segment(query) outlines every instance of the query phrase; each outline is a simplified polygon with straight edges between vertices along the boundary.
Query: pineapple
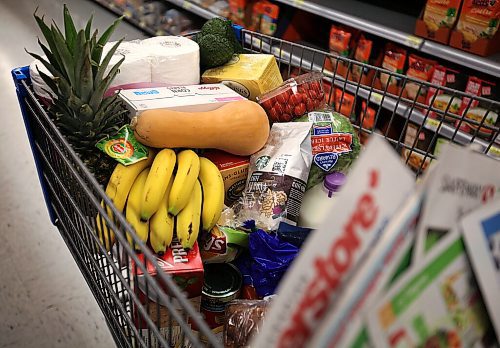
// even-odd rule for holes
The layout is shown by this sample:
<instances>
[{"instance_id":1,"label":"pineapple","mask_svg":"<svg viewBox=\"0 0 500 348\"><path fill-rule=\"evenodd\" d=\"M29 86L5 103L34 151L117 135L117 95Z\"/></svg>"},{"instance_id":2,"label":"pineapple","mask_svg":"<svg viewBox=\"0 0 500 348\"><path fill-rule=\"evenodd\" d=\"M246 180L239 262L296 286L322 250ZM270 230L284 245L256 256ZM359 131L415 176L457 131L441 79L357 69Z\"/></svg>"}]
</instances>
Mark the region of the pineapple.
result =
<instances>
[{"instance_id":1,"label":"pineapple","mask_svg":"<svg viewBox=\"0 0 500 348\"><path fill-rule=\"evenodd\" d=\"M33 14L48 46L37 40L47 59L33 53L27 52L43 64L49 70L53 77L39 72L43 79L56 96L53 105L49 108L49 112L54 122L81 158L84 163L102 186L106 185L110 175L116 164L115 160L109 157L95 147L96 142L106 136L115 133L125 122L125 111L116 95L104 98L104 94L117 73L124 57L105 74L111 58L123 39L117 42L102 60L103 48L118 25L122 18L117 19L99 38L97 29L91 35L92 15L88 21L85 28L77 31L68 8L64 5L63 13L64 17L64 35L54 22L49 26L44 22L44 18Z\"/></svg>"}]
</instances>

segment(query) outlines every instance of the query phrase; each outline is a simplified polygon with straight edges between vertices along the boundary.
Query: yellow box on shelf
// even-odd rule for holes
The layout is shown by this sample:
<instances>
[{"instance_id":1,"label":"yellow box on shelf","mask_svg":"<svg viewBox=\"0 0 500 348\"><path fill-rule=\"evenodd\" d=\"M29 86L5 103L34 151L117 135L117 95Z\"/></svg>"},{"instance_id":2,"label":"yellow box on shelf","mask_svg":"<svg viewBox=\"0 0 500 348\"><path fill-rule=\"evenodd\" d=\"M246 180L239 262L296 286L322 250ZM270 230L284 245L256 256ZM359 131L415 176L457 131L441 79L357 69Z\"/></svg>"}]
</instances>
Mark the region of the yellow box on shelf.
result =
<instances>
[{"instance_id":1,"label":"yellow box on shelf","mask_svg":"<svg viewBox=\"0 0 500 348\"><path fill-rule=\"evenodd\" d=\"M251 100L255 101L258 96L282 84L283 82L275 57L273 55L257 54L240 54L234 56L231 61L222 66L207 70L202 74L202 83L222 83L229 87L241 95Z\"/></svg>"}]
</instances>

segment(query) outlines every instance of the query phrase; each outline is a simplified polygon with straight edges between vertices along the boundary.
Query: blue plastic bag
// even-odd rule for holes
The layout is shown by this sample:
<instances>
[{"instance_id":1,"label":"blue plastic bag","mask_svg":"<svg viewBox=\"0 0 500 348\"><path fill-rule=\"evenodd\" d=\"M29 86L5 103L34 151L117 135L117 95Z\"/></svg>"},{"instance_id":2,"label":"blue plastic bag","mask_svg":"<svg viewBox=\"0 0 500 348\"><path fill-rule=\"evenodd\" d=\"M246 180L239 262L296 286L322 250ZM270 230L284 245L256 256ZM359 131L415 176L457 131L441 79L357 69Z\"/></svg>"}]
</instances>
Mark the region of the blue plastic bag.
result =
<instances>
[{"instance_id":1,"label":"blue plastic bag","mask_svg":"<svg viewBox=\"0 0 500 348\"><path fill-rule=\"evenodd\" d=\"M249 253L251 261L248 268L246 270L249 274L258 295L262 297L274 294L277 286L290 265L299 252L299 248L289 243L280 241L277 235L273 234L269 234L262 230L258 230L251 233L249 237Z\"/></svg>"}]
</instances>

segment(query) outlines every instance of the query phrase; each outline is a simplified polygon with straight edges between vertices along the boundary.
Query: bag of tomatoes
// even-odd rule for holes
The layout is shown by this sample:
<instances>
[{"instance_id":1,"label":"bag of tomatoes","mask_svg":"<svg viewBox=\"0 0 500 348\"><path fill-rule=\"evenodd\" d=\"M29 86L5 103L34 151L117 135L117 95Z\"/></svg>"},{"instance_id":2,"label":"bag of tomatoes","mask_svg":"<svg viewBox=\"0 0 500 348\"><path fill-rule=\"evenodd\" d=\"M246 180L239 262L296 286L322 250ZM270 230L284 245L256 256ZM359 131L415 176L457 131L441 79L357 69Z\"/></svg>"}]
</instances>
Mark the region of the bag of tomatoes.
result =
<instances>
[{"instance_id":1,"label":"bag of tomatoes","mask_svg":"<svg viewBox=\"0 0 500 348\"><path fill-rule=\"evenodd\" d=\"M308 112L321 109L326 105L322 79L324 75L320 72L311 72L297 77L286 80L282 85L264 94L256 99L265 110L271 123L282 122L289 122L301 117Z\"/></svg>"}]
</instances>

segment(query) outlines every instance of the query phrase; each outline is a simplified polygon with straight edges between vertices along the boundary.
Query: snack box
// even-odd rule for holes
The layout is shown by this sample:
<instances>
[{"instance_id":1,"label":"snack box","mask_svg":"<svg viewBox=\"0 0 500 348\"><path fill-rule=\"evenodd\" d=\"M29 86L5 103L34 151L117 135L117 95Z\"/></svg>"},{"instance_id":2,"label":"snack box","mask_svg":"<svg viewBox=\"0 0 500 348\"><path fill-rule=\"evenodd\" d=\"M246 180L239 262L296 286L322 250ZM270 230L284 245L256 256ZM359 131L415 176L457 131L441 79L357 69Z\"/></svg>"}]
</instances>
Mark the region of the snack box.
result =
<instances>
[{"instance_id":1,"label":"snack box","mask_svg":"<svg viewBox=\"0 0 500 348\"><path fill-rule=\"evenodd\" d=\"M202 83L221 83L227 86L246 98L255 101L257 97L281 85L283 81L274 55L258 54L240 54L234 56L232 60L222 66L207 70L202 74Z\"/></svg>"},{"instance_id":2,"label":"snack box","mask_svg":"<svg viewBox=\"0 0 500 348\"><path fill-rule=\"evenodd\" d=\"M221 173L224 183L225 195L224 204L229 207L231 206L241 197L244 190L248 174L249 162L249 156L239 156L216 150L210 150L203 153L203 156L207 158L215 164Z\"/></svg>"},{"instance_id":3,"label":"snack box","mask_svg":"<svg viewBox=\"0 0 500 348\"><path fill-rule=\"evenodd\" d=\"M156 260L162 271L171 275L173 279L189 300L195 309L200 309L200 302L204 277L204 271L201 257L197 242L190 251L186 251L175 237L167 250L163 256L157 256ZM131 262L133 278L133 288L135 293L140 301L149 312L148 314L159 328L164 337L167 338L170 323L172 326L172 338L174 346L178 346L181 342L182 332L180 326L175 320L171 320L170 315L168 310L161 300L158 307L155 290L149 285L148 289L149 298L146 293L146 283L142 270L136 266L133 260ZM144 317L140 313L134 304L134 323L143 338L147 339L149 330ZM148 273L157 279L159 285L168 295L168 289L157 275L157 269L148 261L146 265ZM171 303L181 311L182 309L174 298ZM139 261L144 264L144 254L137 254ZM159 317L159 323L156 322Z\"/></svg>"},{"instance_id":4,"label":"snack box","mask_svg":"<svg viewBox=\"0 0 500 348\"><path fill-rule=\"evenodd\" d=\"M130 111L130 117L134 117L144 111L155 109L167 109L176 111L191 112L201 112L214 110L230 102L242 100L246 99L223 84L207 84L203 85L177 86L164 87L144 88L121 90L118 95L124 102L126 106Z\"/></svg>"}]
</instances>

